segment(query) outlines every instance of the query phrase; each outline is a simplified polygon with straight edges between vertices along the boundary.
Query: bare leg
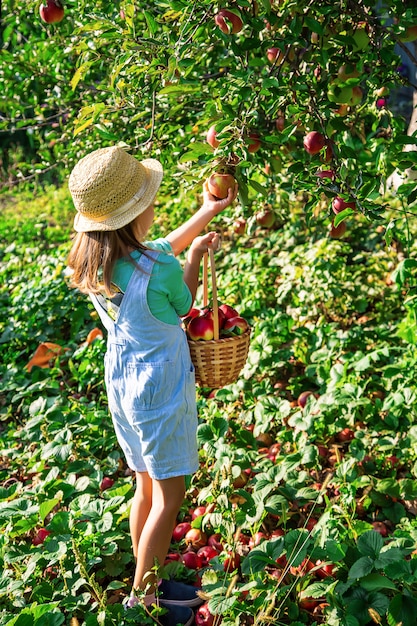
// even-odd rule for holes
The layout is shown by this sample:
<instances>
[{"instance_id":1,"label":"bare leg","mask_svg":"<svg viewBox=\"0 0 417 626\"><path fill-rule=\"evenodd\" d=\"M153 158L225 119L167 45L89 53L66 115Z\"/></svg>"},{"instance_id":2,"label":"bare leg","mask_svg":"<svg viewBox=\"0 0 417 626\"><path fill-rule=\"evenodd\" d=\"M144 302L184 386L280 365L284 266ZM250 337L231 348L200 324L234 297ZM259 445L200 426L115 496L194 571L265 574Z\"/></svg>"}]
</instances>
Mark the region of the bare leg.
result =
<instances>
[{"instance_id":1,"label":"bare leg","mask_svg":"<svg viewBox=\"0 0 417 626\"><path fill-rule=\"evenodd\" d=\"M137 563L134 580L133 588L145 590L148 584L147 593L153 593L157 579L152 569L156 564L163 564L168 550L176 518L184 498L185 490L185 482L183 476L161 480L152 480L152 504L149 514L143 527L138 544Z\"/></svg>"},{"instance_id":2,"label":"bare leg","mask_svg":"<svg viewBox=\"0 0 417 626\"><path fill-rule=\"evenodd\" d=\"M136 472L136 490L131 504L130 517L130 531L134 556L137 558L139 540L144 526L152 505L152 480L147 472Z\"/></svg>"}]
</instances>

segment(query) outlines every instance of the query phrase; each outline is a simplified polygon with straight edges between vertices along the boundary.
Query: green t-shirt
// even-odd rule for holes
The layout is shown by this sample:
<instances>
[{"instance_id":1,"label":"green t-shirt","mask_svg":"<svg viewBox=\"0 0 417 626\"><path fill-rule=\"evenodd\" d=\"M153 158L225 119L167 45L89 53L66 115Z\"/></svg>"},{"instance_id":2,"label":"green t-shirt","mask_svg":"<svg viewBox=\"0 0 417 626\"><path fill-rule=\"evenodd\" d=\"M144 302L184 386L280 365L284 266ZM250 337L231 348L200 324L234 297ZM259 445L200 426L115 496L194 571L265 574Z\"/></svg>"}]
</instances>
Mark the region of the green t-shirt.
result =
<instances>
[{"instance_id":1,"label":"green t-shirt","mask_svg":"<svg viewBox=\"0 0 417 626\"><path fill-rule=\"evenodd\" d=\"M192 297L188 287L183 280L183 270L179 261L172 253L172 247L166 239L161 238L154 241L144 243L148 248L162 252L154 264L147 291L147 301L151 312L157 319L170 324L178 325L178 316L186 315L192 306ZM115 297L120 306L121 295L125 292L130 279L135 269L135 265L126 258L122 258L116 262L112 278L112 282L121 293ZM138 261L142 253L138 249L130 254L134 260Z\"/></svg>"}]
</instances>

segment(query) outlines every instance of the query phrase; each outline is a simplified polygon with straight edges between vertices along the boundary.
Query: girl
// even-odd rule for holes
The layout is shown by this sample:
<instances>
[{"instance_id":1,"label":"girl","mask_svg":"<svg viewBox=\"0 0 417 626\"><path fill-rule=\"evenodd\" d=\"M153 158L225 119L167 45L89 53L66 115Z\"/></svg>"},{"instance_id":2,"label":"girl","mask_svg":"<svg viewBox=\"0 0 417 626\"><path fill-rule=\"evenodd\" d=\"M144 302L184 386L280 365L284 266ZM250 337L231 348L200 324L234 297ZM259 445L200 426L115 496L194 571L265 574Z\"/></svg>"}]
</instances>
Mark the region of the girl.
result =
<instances>
[{"instance_id":1,"label":"girl","mask_svg":"<svg viewBox=\"0 0 417 626\"><path fill-rule=\"evenodd\" d=\"M194 371L185 335L178 318L186 315L192 306L198 285L200 261L209 247L218 248L219 236L214 232L200 235L212 218L232 203L237 194L237 187L229 190L227 198L220 200L211 195L205 182L202 206L191 218L165 238L150 242L144 241L154 216L153 202L163 176L162 165L156 159L146 159L140 162L120 147L97 149L80 160L71 173L69 187L77 212L74 222L76 234L69 258L72 285L89 295L108 333L105 361L105 380L109 406L116 434L129 466L136 473L136 488L130 511L130 529L136 565L133 588L147 607L155 602L157 595L161 604L169 609L160 619L164 626L193 623L192 607L201 603L194 587L171 581L158 582L157 567L164 562L169 546L175 521L185 493L185 475L195 472L199 466L196 438L197 418ZM190 245L184 269L175 257Z\"/></svg>"}]
</instances>

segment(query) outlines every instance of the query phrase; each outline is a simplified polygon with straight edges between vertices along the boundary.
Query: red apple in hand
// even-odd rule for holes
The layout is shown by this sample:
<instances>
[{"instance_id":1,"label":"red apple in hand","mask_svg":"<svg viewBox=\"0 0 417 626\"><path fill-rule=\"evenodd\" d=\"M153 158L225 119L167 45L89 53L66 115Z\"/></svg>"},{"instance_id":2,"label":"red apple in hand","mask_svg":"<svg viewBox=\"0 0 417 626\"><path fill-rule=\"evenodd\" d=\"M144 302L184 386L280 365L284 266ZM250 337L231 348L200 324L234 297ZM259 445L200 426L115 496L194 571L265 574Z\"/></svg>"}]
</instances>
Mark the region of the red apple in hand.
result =
<instances>
[{"instance_id":1,"label":"red apple in hand","mask_svg":"<svg viewBox=\"0 0 417 626\"><path fill-rule=\"evenodd\" d=\"M64 9L58 0L47 0L47 4L41 4L39 10L40 16L43 21L47 23L58 23L63 19L64 15Z\"/></svg>"},{"instance_id":2,"label":"red apple in hand","mask_svg":"<svg viewBox=\"0 0 417 626\"><path fill-rule=\"evenodd\" d=\"M234 189L236 182L233 176L229 174L215 173L209 177L207 183L209 192L214 196L219 199L223 199L227 197L229 188Z\"/></svg>"},{"instance_id":3,"label":"red apple in hand","mask_svg":"<svg viewBox=\"0 0 417 626\"><path fill-rule=\"evenodd\" d=\"M315 131L311 131L304 136L303 143L304 147L309 154L314 155L320 152L326 143L325 137L319 132Z\"/></svg>"},{"instance_id":4,"label":"red apple in hand","mask_svg":"<svg viewBox=\"0 0 417 626\"><path fill-rule=\"evenodd\" d=\"M244 333L249 327L248 323L242 316L236 316L238 317L233 317L226 320L223 326L223 330L229 331L233 334L240 335Z\"/></svg>"},{"instance_id":5,"label":"red apple in hand","mask_svg":"<svg viewBox=\"0 0 417 626\"><path fill-rule=\"evenodd\" d=\"M237 34L242 30L243 24L242 20L238 13L233 12L226 9L222 9L216 14L215 18L215 22L222 32L226 34Z\"/></svg>"}]
</instances>

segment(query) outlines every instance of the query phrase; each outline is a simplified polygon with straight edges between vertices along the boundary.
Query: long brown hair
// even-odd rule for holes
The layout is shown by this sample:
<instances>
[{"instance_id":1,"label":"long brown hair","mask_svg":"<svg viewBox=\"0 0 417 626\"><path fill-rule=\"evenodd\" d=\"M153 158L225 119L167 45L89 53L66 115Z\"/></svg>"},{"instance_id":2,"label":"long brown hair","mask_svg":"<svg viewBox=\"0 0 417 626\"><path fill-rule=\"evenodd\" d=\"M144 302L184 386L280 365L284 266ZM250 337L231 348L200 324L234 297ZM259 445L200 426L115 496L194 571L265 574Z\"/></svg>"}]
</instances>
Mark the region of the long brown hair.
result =
<instances>
[{"instance_id":1,"label":"long brown hair","mask_svg":"<svg viewBox=\"0 0 417 626\"><path fill-rule=\"evenodd\" d=\"M146 251L147 247L138 241L132 223L131 223L115 231L97 231L76 233L73 244L68 257L68 266L72 271L70 278L71 286L77 288L82 292L95 294L103 292L110 297L115 294L112 286L111 279L115 262L122 257L130 258L130 252L135 249Z\"/></svg>"}]
</instances>

